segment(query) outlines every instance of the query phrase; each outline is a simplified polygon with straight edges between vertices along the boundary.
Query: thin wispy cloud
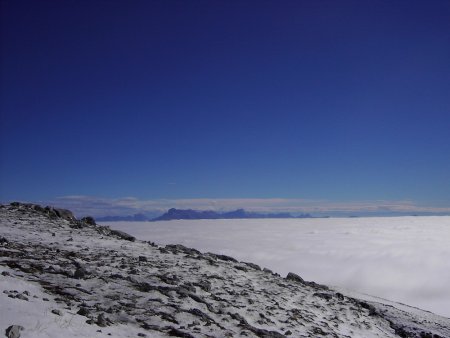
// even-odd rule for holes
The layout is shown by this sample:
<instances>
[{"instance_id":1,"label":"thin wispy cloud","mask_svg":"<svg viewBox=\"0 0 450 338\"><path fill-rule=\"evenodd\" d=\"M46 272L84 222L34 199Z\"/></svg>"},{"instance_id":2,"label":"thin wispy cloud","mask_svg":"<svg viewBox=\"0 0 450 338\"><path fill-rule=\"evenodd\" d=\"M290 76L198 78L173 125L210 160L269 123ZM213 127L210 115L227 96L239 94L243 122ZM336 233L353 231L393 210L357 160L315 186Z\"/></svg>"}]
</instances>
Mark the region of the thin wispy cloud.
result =
<instances>
[{"instance_id":1,"label":"thin wispy cloud","mask_svg":"<svg viewBox=\"0 0 450 338\"><path fill-rule=\"evenodd\" d=\"M130 215L138 213L163 213L170 208L204 210L227 211L243 208L249 211L260 212L279 212L306 213L322 215L327 213L332 214L350 214L371 213L375 214L390 213L432 213L439 214L450 213L450 207L423 206L409 200L396 200L390 201L386 200L355 202L336 202L324 200L269 198L265 199L251 198L239 198L217 199L202 198L190 199L139 199L135 197L111 198L77 195L59 197L53 200L40 202L70 209L78 215L104 216L109 215Z\"/></svg>"}]
</instances>

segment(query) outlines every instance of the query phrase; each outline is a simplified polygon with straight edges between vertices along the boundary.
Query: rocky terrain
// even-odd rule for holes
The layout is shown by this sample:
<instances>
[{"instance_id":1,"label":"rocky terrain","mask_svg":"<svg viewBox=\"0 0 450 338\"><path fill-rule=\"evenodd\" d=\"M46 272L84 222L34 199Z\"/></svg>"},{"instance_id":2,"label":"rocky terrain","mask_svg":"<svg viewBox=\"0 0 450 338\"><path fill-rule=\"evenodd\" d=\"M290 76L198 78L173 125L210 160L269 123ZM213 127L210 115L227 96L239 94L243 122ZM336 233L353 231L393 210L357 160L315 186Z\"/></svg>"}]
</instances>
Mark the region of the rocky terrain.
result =
<instances>
[{"instance_id":1,"label":"rocky terrain","mask_svg":"<svg viewBox=\"0 0 450 338\"><path fill-rule=\"evenodd\" d=\"M70 211L28 204L15 203L0 207L0 333L10 337L239 337L450 337L450 319L404 305L367 297L358 299L323 285L305 281L293 272L284 277L251 263L241 262L227 256L201 252L179 245L159 246L151 242L140 241L125 233L95 224L95 220L88 217L77 221Z\"/></svg>"}]
</instances>

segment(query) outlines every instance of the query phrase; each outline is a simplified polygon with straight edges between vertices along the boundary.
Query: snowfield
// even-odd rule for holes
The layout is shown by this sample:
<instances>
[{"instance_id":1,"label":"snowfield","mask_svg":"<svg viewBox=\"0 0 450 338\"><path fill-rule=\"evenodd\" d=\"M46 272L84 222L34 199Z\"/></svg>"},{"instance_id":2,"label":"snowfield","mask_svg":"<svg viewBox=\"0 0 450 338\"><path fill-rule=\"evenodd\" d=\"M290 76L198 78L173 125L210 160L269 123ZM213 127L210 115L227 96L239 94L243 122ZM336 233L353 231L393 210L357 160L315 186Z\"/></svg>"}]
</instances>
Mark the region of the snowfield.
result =
<instances>
[{"instance_id":1,"label":"snowfield","mask_svg":"<svg viewBox=\"0 0 450 338\"><path fill-rule=\"evenodd\" d=\"M204 251L218 252L246 261L251 261L284 275L291 271L298 272L304 279L376 296L418 307L450 318L450 216L426 217L340 218L296 219L188 220L156 222L115 222L107 223L113 228L121 229L141 239L154 241L160 244L178 243Z\"/></svg>"},{"instance_id":2,"label":"snowfield","mask_svg":"<svg viewBox=\"0 0 450 338\"><path fill-rule=\"evenodd\" d=\"M138 239L122 231L96 225L93 219L76 220L70 211L28 204L15 203L7 206L0 206L0 334L8 334L8 338L47 337L234 337L240 336L269 338L322 336L339 338L360 337L450 337L450 319L408 306L366 295L361 297L303 279L294 273L283 276L250 262L239 261L227 255L205 253L180 245L160 245Z\"/></svg>"}]
</instances>

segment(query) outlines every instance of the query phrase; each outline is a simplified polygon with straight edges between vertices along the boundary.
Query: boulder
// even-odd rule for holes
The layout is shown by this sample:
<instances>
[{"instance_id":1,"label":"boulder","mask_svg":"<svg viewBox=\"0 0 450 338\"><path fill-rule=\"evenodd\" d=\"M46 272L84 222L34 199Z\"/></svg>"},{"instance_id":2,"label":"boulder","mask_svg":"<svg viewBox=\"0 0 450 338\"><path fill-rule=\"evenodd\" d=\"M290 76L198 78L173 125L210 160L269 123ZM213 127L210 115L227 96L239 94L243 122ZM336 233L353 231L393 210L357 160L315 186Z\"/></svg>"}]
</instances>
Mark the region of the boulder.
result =
<instances>
[{"instance_id":1,"label":"boulder","mask_svg":"<svg viewBox=\"0 0 450 338\"><path fill-rule=\"evenodd\" d=\"M107 319L103 313L100 313L97 318L96 324L101 327L105 327L109 325L108 324L109 320Z\"/></svg>"},{"instance_id":2,"label":"boulder","mask_svg":"<svg viewBox=\"0 0 450 338\"><path fill-rule=\"evenodd\" d=\"M87 217L83 217L81 220L83 223L94 226L96 225L96 222L94 218L90 216L85 216Z\"/></svg>"},{"instance_id":3,"label":"boulder","mask_svg":"<svg viewBox=\"0 0 450 338\"><path fill-rule=\"evenodd\" d=\"M21 336L20 332L25 328L19 325L12 325L8 327L5 332L7 338L18 338Z\"/></svg>"},{"instance_id":4,"label":"boulder","mask_svg":"<svg viewBox=\"0 0 450 338\"><path fill-rule=\"evenodd\" d=\"M71 211L66 209L54 208L54 211L58 217L69 221L72 221L76 220L76 219Z\"/></svg>"},{"instance_id":5,"label":"boulder","mask_svg":"<svg viewBox=\"0 0 450 338\"><path fill-rule=\"evenodd\" d=\"M295 282L304 283L304 280L298 275L294 273L290 272L289 272L286 277L286 280L290 280Z\"/></svg>"},{"instance_id":6,"label":"boulder","mask_svg":"<svg viewBox=\"0 0 450 338\"><path fill-rule=\"evenodd\" d=\"M122 231L118 230L111 230L111 234L121 239L122 239L134 242L136 238Z\"/></svg>"},{"instance_id":7,"label":"boulder","mask_svg":"<svg viewBox=\"0 0 450 338\"><path fill-rule=\"evenodd\" d=\"M80 308L77 313L79 315L87 317L90 315L90 311L85 307L80 307Z\"/></svg>"},{"instance_id":8,"label":"boulder","mask_svg":"<svg viewBox=\"0 0 450 338\"><path fill-rule=\"evenodd\" d=\"M86 278L87 272L84 268L80 266L81 267L77 267L76 271L74 273L74 278L77 279L82 279Z\"/></svg>"},{"instance_id":9,"label":"boulder","mask_svg":"<svg viewBox=\"0 0 450 338\"><path fill-rule=\"evenodd\" d=\"M255 270L261 271L261 267L258 265L253 263L247 262L241 262L244 264L254 269Z\"/></svg>"}]
</instances>

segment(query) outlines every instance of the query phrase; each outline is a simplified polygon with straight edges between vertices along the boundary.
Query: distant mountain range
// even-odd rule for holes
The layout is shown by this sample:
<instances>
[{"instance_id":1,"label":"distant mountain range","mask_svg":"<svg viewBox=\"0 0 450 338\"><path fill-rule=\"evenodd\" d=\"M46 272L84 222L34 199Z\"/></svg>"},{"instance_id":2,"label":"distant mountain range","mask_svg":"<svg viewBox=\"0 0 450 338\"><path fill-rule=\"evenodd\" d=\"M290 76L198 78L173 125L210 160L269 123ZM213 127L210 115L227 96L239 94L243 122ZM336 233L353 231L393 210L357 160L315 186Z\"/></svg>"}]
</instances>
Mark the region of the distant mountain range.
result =
<instances>
[{"instance_id":1,"label":"distant mountain range","mask_svg":"<svg viewBox=\"0 0 450 338\"><path fill-rule=\"evenodd\" d=\"M184 210L172 208L162 215L153 219L154 221L171 220L179 220L202 219L236 219L259 218L294 218L291 214L287 213L264 214L251 212L248 212L243 209L238 209L234 211L225 212L221 213L214 211L209 210L205 211L200 211L189 209Z\"/></svg>"},{"instance_id":2,"label":"distant mountain range","mask_svg":"<svg viewBox=\"0 0 450 338\"><path fill-rule=\"evenodd\" d=\"M125 221L147 221L152 220L143 214L133 214L135 215L121 216L112 216L96 217L95 220L99 222L106 222Z\"/></svg>"},{"instance_id":3,"label":"distant mountain range","mask_svg":"<svg viewBox=\"0 0 450 338\"><path fill-rule=\"evenodd\" d=\"M289 213L269 213L265 214L263 213L249 212L242 209L226 212L218 212L210 210L202 211L187 209L182 209L171 208L167 212L160 216L155 218L151 218L143 214L138 214L127 216L108 216L95 218L99 222L130 221L151 221L186 220L209 219L249 219L272 218L311 218L312 216L308 214L302 214L298 216L294 216Z\"/></svg>"}]
</instances>

